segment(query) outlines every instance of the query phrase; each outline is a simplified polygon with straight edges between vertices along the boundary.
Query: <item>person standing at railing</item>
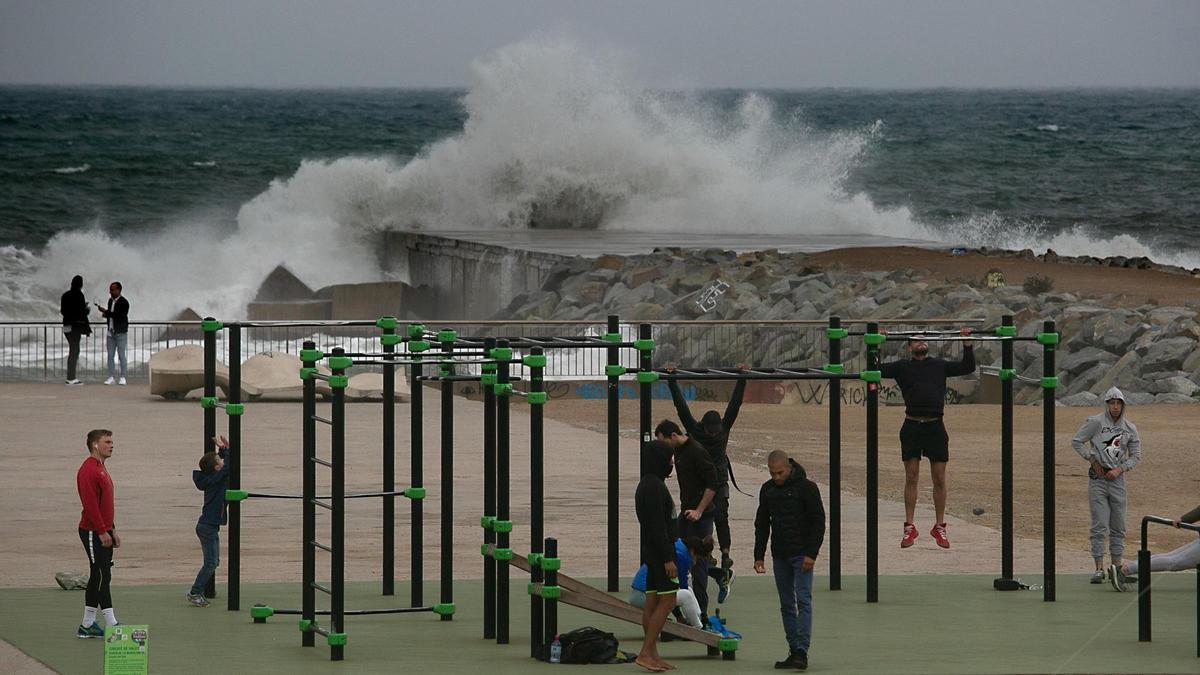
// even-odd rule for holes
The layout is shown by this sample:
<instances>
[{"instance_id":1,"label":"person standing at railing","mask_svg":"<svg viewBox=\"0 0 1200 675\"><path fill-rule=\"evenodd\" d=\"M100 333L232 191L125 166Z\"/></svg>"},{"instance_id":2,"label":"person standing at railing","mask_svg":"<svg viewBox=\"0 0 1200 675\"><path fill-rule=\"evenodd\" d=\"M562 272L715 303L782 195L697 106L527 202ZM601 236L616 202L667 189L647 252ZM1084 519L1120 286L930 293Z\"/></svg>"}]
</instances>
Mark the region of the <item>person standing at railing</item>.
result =
<instances>
[{"instance_id":1,"label":"person standing at railing","mask_svg":"<svg viewBox=\"0 0 1200 675\"><path fill-rule=\"evenodd\" d=\"M75 275L71 281L70 289L62 294L60 302L60 313L62 317L64 334L68 344L68 355L66 381L66 385L83 385L82 381L77 378L77 365L80 352L80 343L83 336L92 334L88 317L90 309L82 291L83 283L83 276Z\"/></svg>"},{"instance_id":2,"label":"person standing at railing","mask_svg":"<svg viewBox=\"0 0 1200 675\"><path fill-rule=\"evenodd\" d=\"M107 336L106 343L108 359L108 369L109 377L105 380L104 385L111 385L115 383L126 386L126 377L127 367L126 354L128 323L130 304L122 294L122 284L118 281L113 281L109 287L110 297L107 304L107 309L95 304L107 321ZM120 378L116 379L116 361L118 357L120 362Z\"/></svg>"}]
</instances>

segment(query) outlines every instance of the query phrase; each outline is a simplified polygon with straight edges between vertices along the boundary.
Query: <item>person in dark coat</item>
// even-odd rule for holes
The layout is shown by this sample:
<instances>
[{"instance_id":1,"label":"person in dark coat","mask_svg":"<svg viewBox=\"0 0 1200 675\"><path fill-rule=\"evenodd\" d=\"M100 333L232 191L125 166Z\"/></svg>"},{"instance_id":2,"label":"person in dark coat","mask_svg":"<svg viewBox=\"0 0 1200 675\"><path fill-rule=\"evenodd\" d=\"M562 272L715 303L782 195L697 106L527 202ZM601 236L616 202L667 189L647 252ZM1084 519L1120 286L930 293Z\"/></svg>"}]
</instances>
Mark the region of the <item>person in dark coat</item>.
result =
<instances>
[{"instance_id":1,"label":"person in dark coat","mask_svg":"<svg viewBox=\"0 0 1200 675\"><path fill-rule=\"evenodd\" d=\"M121 282L113 281L109 287L110 296L106 308L96 305L107 321L107 336L106 341L109 377L105 380L104 385L127 385L126 375L127 369L126 353L130 303L122 294L123 288ZM117 377L116 363L118 357L120 362L119 380Z\"/></svg>"},{"instance_id":2,"label":"person in dark coat","mask_svg":"<svg viewBox=\"0 0 1200 675\"><path fill-rule=\"evenodd\" d=\"M761 486L755 523L754 569L757 574L765 573L765 556L769 538L776 586L779 595L783 625L789 648L788 658L775 663L776 668L807 669L812 626L812 600L813 568L823 542L825 530L825 513L818 487L807 478L805 470L784 452L777 450L768 454L768 468L771 478Z\"/></svg>"},{"instance_id":3,"label":"person in dark coat","mask_svg":"<svg viewBox=\"0 0 1200 675\"><path fill-rule=\"evenodd\" d=\"M642 619L645 640L634 662L649 671L660 672L675 668L660 657L657 648L657 638L676 603L675 595L679 588L678 571L675 561L676 517L675 503L665 482L673 470L673 447L659 441L643 443L641 451L641 478L635 492L635 506L640 529L640 562L647 567L645 597Z\"/></svg>"},{"instance_id":4,"label":"person in dark coat","mask_svg":"<svg viewBox=\"0 0 1200 675\"><path fill-rule=\"evenodd\" d=\"M90 309L82 291L84 281L82 276L76 274L71 281L70 289L62 294L60 301L60 314L62 315L63 331L68 344L68 355L66 381L66 385L83 385L82 381L77 378L77 366L80 349L80 343L83 336L92 334L88 317Z\"/></svg>"}]
</instances>

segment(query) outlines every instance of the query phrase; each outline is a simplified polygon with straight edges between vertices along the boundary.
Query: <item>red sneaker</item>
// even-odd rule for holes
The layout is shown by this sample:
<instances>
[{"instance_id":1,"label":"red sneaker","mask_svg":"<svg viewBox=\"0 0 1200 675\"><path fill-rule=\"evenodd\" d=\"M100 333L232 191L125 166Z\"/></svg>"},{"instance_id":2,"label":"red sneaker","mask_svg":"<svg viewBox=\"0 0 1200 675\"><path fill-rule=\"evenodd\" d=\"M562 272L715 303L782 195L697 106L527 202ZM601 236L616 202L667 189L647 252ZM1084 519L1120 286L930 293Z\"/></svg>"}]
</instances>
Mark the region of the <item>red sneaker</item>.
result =
<instances>
[{"instance_id":1,"label":"red sneaker","mask_svg":"<svg viewBox=\"0 0 1200 675\"><path fill-rule=\"evenodd\" d=\"M939 546L943 548L950 548L950 543L947 536L945 523L941 523L934 525L930 532L931 535Z\"/></svg>"},{"instance_id":2,"label":"red sneaker","mask_svg":"<svg viewBox=\"0 0 1200 675\"><path fill-rule=\"evenodd\" d=\"M901 548L907 548L912 546L918 536L918 531L914 524L905 522L904 527L904 533L900 544Z\"/></svg>"}]
</instances>

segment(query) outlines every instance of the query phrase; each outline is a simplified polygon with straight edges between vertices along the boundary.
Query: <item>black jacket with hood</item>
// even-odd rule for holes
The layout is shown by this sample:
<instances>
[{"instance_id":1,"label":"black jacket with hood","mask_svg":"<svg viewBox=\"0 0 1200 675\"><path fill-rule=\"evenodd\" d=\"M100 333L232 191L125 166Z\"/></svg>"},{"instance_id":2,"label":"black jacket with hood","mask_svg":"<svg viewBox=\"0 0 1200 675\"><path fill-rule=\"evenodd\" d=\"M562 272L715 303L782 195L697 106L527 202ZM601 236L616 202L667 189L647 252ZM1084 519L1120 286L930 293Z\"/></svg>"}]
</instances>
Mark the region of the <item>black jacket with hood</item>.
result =
<instances>
[{"instance_id":1,"label":"black jacket with hood","mask_svg":"<svg viewBox=\"0 0 1200 675\"><path fill-rule=\"evenodd\" d=\"M744 396L747 379L738 379L723 416L713 410L706 412L699 424L694 418L677 382L671 379L668 384L678 416L687 435L704 447L717 470L719 480L722 484L727 482L729 461L727 455L729 432L737 419ZM717 429L716 433L710 433L710 429Z\"/></svg>"},{"instance_id":2,"label":"black jacket with hood","mask_svg":"<svg viewBox=\"0 0 1200 675\"><path fill-rule=\"evenodd\" d=\"M823 542L825 530L825 513L817 485L807 478L804 468L793 460L788 459L792 469L790 477L781 486L768 479L760 488L759 505L755 520L754 560L764 560L769 537L773 558L791 558L802 554L816 560Z\"/></svg>"},{"instance_id":3,"label":"black jacket with hood","mask_svg":"<svg viewBox=\"0 0 1200 675\"><path fill-rule=\"evenodd\" d=\"M69 328L71 332L77 332L83 335L91 335L91 330L88 316L90 309L82 292L83 280L81 276L77 275L72 279L70 289L62 294L60 301L60 311L64 328Z\"/></svg>"},{"instance_id":4,"label":"black jacket with hood","mask_svg":"<svg viewBox=\"0 0 1200 675\"><path fill-rule=\"evenodd\" d=\"M640 527L640 544L641 562L649 566L653 564L661 565L674 560L674 542L676 538L676 506L665 481L672 471L672 448L661 441L652 441L643 445L641 452L641 470L642 476L635 493L635 508Z\"/></svg>"}]
</instances>

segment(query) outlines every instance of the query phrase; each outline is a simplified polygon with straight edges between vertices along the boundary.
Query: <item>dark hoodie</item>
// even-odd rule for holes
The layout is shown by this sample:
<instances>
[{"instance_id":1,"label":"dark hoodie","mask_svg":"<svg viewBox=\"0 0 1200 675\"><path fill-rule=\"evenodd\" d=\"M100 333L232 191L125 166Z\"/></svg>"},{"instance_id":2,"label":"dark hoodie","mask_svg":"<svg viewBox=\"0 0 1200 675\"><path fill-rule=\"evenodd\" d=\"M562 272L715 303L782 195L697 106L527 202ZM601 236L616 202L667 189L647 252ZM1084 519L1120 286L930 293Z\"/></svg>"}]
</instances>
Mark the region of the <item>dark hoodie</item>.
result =
<instances>
[{"instance_id":1,"label":"dark hoodie","mask_svg":"<svg viewBox=\"0 0 1200 675\"><path fill-rule=\"evenodd\" d=\"M218 527L227 523L227 513L225 507L225 492L228 484L230 465L227 461L220 470L207 472L197 469L193 471L192 476L196 489L204 491L204 502L201 514L197 524L204 524ZM227 460L227 451L223 448L218 451L220 457Z\"/></svg>"},{"instance_id":2,"label":"dark hoodie","mask_svg":"<svg viewBox=\"0 0 1200 675\"><path fill-rule=\"evenodd\" d=\"M825 513L818 489L815 483L807 479L805 469L793 460L789 460L792 470L790 477L782 485L778 485L772 480L767 480L760 489L759 504L755 520L754 560L764 560L769 537L772 558L790 558L801 555L816 559L822 546L825 530Z\"/></svg>"},{"instance_id":3,"label":"dark hoodie","mask_svg":"<svg viewBox=\"0 0 1200 675\"><path fill-rule=\"evenodd\" d=\"M82 291L83 279L79 274L72 278L70 289L62 294L60 301L60 313L62 317L62 322L64 327L70 326L73 332L76 331L83 335L91 334L90 324L88 318L90 310Z\"/></svg>"},{"instance_id":4,"label":"dark hoodie","mask_svg":"<svg viewBox=\"0 0 1200 675\"><path fill-rule=\"evenodd\" d=\"M729 432L737 419L743 399L747 380L739 379L735 386L723 416L713 410L707 411L698 424L694 418L679 386L675 380L669 380L668 384L677 413L687 435L704 447L717 470L719 480L722 484L728 481L728 466L727 447L729 439Z\"/></svg>"},{"instance_id":5,"label":"dark hoodie","mask_svg":"<svg viewBox=\"0 0 1200 675\"><path fill-rule=\"evenodd\" d=\"M648 565L661 565L674 559L674 542L677 536L675 523L676 519L675 503L664 481L672 472L672 448L664 442L652 441L643 445L641 452L641 470L642 476L635 493L635 506L640 528L640 541L641 563Z\"/></svg>"}]
</instances>

